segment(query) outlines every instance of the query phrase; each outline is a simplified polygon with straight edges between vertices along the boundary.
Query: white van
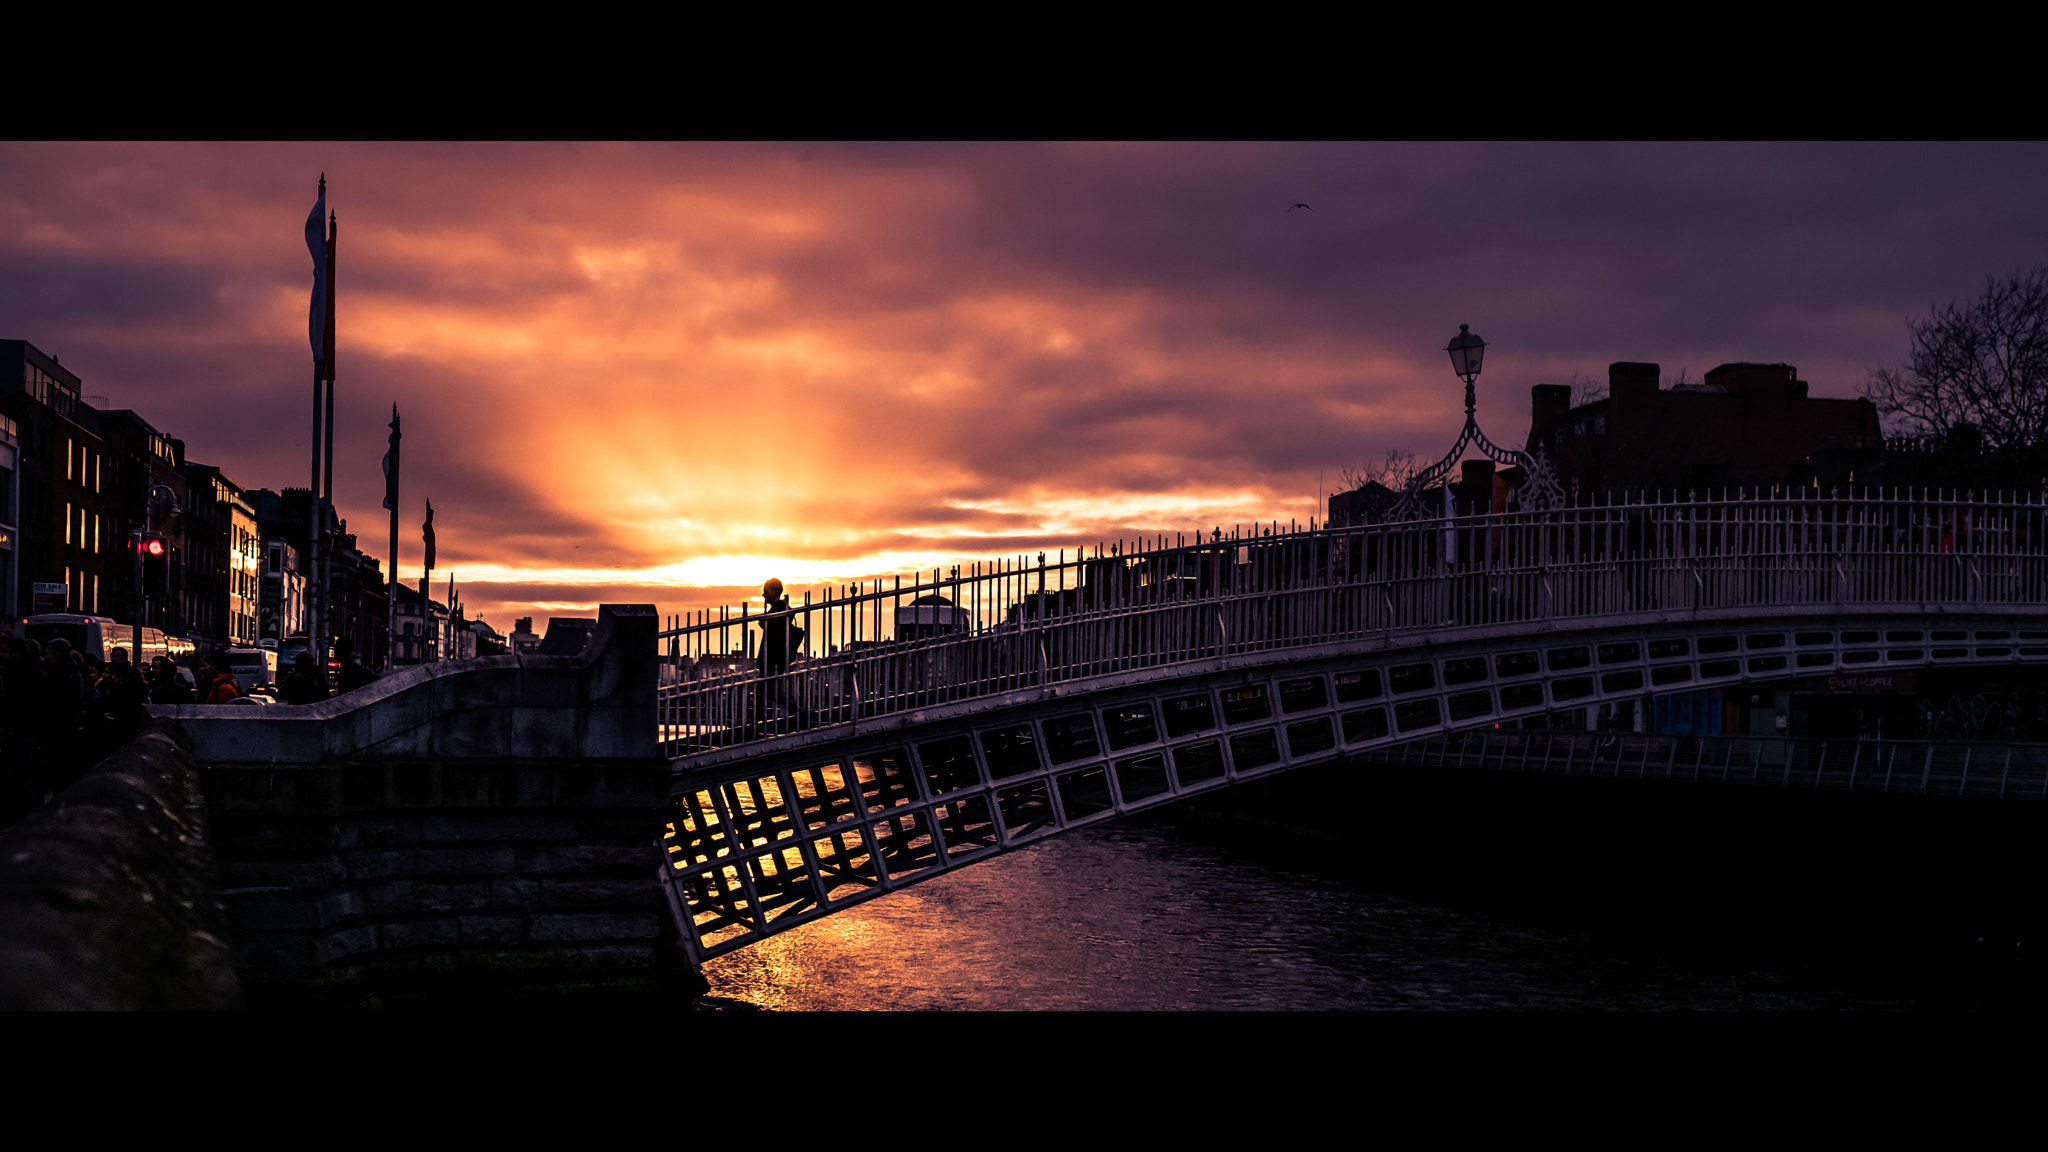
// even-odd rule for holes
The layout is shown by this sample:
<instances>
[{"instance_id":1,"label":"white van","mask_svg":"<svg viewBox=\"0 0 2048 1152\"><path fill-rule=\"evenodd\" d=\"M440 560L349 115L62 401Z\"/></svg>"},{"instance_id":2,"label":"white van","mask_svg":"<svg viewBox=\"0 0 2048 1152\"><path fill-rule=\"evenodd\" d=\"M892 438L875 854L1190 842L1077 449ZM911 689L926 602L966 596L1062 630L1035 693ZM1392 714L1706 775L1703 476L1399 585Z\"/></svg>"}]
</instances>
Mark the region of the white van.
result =
<instances>
[{"instance_id":1,"label":"white van","mask_svg":"<svg viewBox=\"0 0 2048 1152\"><path fill-rule=\"evenodd\" d=\"M239 692L246 697L258 684L275 685L278 671L277 653L275 649L254 648L230 648L225 650L230 670L236 681Z\"/></svg>"}]
</instances>

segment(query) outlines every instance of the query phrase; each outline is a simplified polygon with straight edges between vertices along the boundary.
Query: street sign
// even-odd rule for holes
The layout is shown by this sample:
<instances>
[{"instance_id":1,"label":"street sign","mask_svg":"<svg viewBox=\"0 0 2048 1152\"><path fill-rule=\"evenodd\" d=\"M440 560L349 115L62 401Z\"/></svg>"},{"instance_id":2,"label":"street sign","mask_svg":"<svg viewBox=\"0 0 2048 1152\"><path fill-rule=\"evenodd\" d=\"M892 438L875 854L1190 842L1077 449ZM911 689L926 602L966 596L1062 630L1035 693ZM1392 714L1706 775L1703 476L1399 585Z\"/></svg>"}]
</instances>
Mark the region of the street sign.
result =
<instances>
[{"instance_id":1,"label":"street sign","mask_svg":"<svg viewBox=\"0 0 2048 1152\"><path fill-rule=\"evenodd\" d=\"M66 584L61 582L33 582L32 588L34 612L38 613L51 612L63 612L67 606L68 588Z\"/></svg>"}]
</instances>

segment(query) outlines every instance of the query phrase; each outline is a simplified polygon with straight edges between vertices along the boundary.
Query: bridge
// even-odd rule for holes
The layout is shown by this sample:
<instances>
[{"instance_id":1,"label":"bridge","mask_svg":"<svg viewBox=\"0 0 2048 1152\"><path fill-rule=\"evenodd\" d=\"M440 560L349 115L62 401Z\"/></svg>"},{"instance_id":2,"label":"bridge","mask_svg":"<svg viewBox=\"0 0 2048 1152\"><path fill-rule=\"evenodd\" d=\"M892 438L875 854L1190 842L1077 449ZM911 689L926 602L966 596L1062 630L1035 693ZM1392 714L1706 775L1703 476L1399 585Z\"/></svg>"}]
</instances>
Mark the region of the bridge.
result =
<instances>
[{"instance_id":1,"label":"bridge","mask_svg":"<svg viewBox=\"0 0 2048 1152\"><path fill-rule=\"evenodd\" d=\"M45 978L113 964L106 941L158 941L124 951L131 1004L218 1002L238 985L252 1003L359 1005L686 992L683 967L892 890L1076 827L1314 764L1295 791L1356 800L1350 769L1425 774L1468 769L1695 781L1707 785L2031 800L2048 799L2048 755L1984 711L1925 741L1788 732L1784 738L1577 730L1554 722L1578 709L1636 713L1665 694L1819 681L1849 685L1956 667L2024 679L2048 657L2043 496L1937 492L1635 495L1570 509L1156 540L832 590L766 619L745 609L660 622L652 605L606 605L580 654L502 656L408 668L333 700L293 708L159 707L153 728L12 833L0 889L40 942L0 964L0 1000L53 1006L99 993ZM790 660L763 678L754 659L763 636L789 639ZM195 984L173 953L211 974Z\"/></svg>"},{"instance_id":2,"label":"bridge","mask_svg":"<svg viewBox=\"0 0 2048 1152\"><path fill-rule=\"evenodd\" d=\"M1540 512L1486 513L1356 527L1222 531L934 571L910 580L835 588L766 618L745 607L670 619L663 632L658 710L662 751L674 766L662 885L689 956L697 963L851 904L1060 832L1286 770L1478 729L1509 729L1565 710L1646 704L1656 694L1824 677L1882 676L1911 668L2048 664L2048 526L2040 493L1794 490L1618 494L1585 506ZM792 639L789 665L762 675L757 660L765 627ZM1680 753L1659 745L1667 777ZM2042 795L2041 779L2012 795Z\"/></svg>"}]
</instances>

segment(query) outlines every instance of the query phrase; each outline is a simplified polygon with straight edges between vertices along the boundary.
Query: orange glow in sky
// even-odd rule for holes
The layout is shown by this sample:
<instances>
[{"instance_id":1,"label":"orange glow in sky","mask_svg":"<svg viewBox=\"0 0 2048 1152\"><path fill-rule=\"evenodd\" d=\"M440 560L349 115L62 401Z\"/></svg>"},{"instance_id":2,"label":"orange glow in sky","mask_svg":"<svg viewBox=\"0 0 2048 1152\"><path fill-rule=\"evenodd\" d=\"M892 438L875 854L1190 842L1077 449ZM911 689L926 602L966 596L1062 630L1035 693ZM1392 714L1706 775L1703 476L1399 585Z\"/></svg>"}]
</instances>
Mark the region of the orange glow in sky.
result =
<instances>
[{"instance_id":1,"label":"orange glow in sky","mask_svg":"<svg viewBox=\"0 0 2048 1152\"><path fill-rule=\"evenodd\" d=\"M1890 197L1940 206L1960 195L1932 176L1901 192L1897 150L1774 146L1194 145L750 146L335 144L0 144L0 333L55 353L113 407L131 407L248 488L305 484L310 400L303 223L323 171L339 226L337 503L365 552L388 554L379 467L392 403L405 415L400 573L418 580L424 499L435 503L440 596L452 570L467 608L508 632L514 616L589 615L599 601L651 601L670 613L736 600L775 574L794 588L1107 540L1318 516L1341 471L1401 446L1433 458L1457 434L1462 390L1440 349L1463 321L1493 342L1480 383L1481 420L1497 442L1522 442L1531 384L1603 377L1611 360L1655 360L1695 376L1726 360L1791 361L1822 395L1847 395L1869 367L1902 354L1902 317L2008 269L2014 245L2043 231L2029 197L1990 198L1899 232L1867 173L1887 172ZM1981 183L2034 187L2045 152L2034 145L1971 154Z\"/></svg>"}]
</instances>

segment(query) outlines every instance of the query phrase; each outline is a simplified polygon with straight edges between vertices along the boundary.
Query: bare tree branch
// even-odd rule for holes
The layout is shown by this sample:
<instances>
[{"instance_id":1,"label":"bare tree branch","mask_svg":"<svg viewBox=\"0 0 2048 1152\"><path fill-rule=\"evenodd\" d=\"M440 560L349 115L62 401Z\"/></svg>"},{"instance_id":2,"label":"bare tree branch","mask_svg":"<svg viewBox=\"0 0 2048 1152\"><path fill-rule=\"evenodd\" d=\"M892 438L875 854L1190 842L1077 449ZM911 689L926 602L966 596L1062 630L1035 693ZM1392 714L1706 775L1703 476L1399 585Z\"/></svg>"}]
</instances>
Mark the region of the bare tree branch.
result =
<instances>
[{"instance_id":1,"label":"bare tree branch","mask_svg":"<svg viewBox=\"0 0 2048 1152\"><path fill-rule=\"evenodd\" d=\"M1402 491L1413 477L1425 468L1412 450L1389 448L1382 461L1341 469L1339 476L1339 491L1355 491L1372 482L1377 482L1396 493Z\"/></svg>"},{"instance_id":2,"label":"bare tree branch","mask_svg":"<svg viewBox=\"0 0 2048 1152\"><path fill-rule=\"evenodd\" d=\"M1574 408L1604 399L1608 396L1608 386L1603 382L1590 378L1582 378L1574 372L1566 384L1571 390L1570 406Z\"/></svg>"},{"instance_id":3,"label":"bare tree branch","mask_svg":"<svg viewBox=\"0 0 2048 1152\"><path fill-rule=\"evenodd\" d=\"M1880 366L1859 388L1859 393L1876 405L1894 432L1944 436L1961 423L1975 424L1981 431L1985 450L2016 455L2048 444L2048 266L2038 265L2003 281L1988 277L1985 294L1973 300L1933 306L1928 317L1906 321L1912 342L1905 366Z\"/></svg>"}]
</instances>

